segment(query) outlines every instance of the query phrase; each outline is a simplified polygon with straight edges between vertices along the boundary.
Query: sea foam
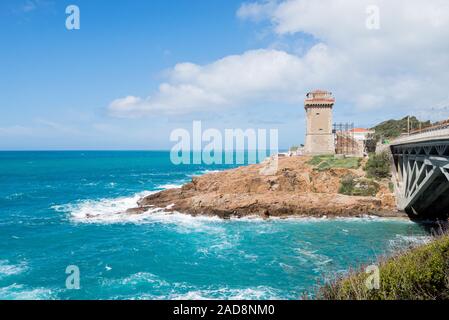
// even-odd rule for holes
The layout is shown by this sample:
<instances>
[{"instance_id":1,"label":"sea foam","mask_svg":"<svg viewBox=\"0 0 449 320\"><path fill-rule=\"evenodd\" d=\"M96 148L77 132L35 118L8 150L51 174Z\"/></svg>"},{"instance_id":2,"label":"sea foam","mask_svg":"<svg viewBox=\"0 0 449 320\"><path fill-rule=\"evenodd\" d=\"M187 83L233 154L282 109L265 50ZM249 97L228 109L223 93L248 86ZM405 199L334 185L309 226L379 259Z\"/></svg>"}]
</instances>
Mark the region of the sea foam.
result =
<instances>
[{"instance_id":1,"label":"sea foam","mask_svg":"<svg viewBox=\"0 0 449 320\"><path fill-rule=\"evenodd\" d=\"M0 260L0 279L4 277L15 275L22 273L27 270L27 266L25 262L21 262L20 264L16 265L11 265L9 261L5 260Z\"/></svg>"},{"instance_id":2,"label":"sea foam","mask_svg":"<svg viewBox=\"0 0 449 320\"><path fill-rule=\"evenodd\" d=\"M76 222L87 223L104 223L123 222L127 221L134 222L144 219L146 215L130 214L126 214L126 210L136 207L138 200L155 192L145 191L129 197L110 198L95 200L84 200L73 203L62 205L53 206L52 208L56 211L70 214L70 219Z\"/></svg>"},{"instance_id":3,"label":"sea foam","mask_svg":"<svg viewBox=\"0 0 449 320\"><path fill-rule=\"evenodd\" d=\"M158 185L156 189L166 190L169 189L178 189L182 187L182 184L165 184L161 185Z\"/></svg>"},{"instance_id":4,"label":"sea foam","mask_svg":"<svg viewBox=\"0 0 449 320\"><path fill-rule=\"evenodd\" d=\"M6 287L0 288L0 295L1 299L10 300L48 300L55 299L56 296L53 290L46 288L29 288L23 285L19 284L13 284Z\"/></svg>"},{"instance_id":5,"label":"sea foam","mask_svg":"<svg viewBox=\"0 0 449 320\"><path fill-rule=\"evenodd\" d=\"M278 291L270 287L262 286L251 288L230 288L226 287L218 289L207 289L191 290L185 293L181 293L173 294L167 297L168 299L173 300L216 300L220 299L231 300L277 300L281 298Z\"/></svg>"},{"instance_id":6,"label":"sea foam","mask_svg":"<svg viewBox=\"0 0 449 320\"><path fill-rule=\"evenodd\" d=\"M173 204L163 208L151 208L142 213L126 213L128 209L137 207L137 202L144 197L157 192L155 191L144 191L128 197L109 198L96 200L84 200L69 204L53 206L53 210L68 214L70 220L76 223L108 224L121 223L136 223L143 224L154 223L174 225L179 233L202 232L222 232L223 230L219 225L223 220L217 217L208 217L204 216L198 217L194 217L190 215L172 211Z\"/></svg>"}]
</instances>

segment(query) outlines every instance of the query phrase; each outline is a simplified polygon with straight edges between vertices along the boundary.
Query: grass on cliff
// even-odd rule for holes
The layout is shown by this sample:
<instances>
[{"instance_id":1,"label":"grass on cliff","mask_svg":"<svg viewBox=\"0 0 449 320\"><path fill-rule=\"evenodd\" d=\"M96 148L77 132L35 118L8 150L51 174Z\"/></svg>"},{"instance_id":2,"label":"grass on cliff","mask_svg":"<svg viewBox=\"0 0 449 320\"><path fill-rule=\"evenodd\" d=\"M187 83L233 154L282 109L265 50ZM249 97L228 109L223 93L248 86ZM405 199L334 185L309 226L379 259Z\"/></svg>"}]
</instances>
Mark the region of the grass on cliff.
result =
<instances>
[{"instance_id":1,"label":"grass on cliff","mask_svg":"<svg viewBox=\"0 0 449 320\"><path fill-rule=\"evenodd\" d=\"M374 181L370 179L356 177L350 174L342 178L340 184L339 193L350 196L374 196L378 193L380 188L379 184Z\"/></svg>"},{"instance_id":2,"label":"grass on cliff","mask_svg":"<svg viewBox=\"0 0 449 320\"><path fill-rule=\"evenodd\" d=\"M330 156L321 156L314 156L307 164L314 166L314 169L320 171L324 171L333 168L359 169L360 165L362 159L353 157L347 158L338 158L331 155Z\"/></svg>"},{"instance_id":3,"label":"grass on cliff","mask_svg":"<svg viewBox=\"0 0 449 320\"><path fill-rule=\"evenodd\" d=\"M379 269L380 283L379 289L369 289L365 283L370 275L365 272L363 267L357 272L352 272L346 277L337 279L321 288L317 294L317 298L328 300L420 300L449 299L449 236L445 235L437 238L430 243L410 250L388 259L383 259L378 262Z\"/></svg>"}]
</instances>

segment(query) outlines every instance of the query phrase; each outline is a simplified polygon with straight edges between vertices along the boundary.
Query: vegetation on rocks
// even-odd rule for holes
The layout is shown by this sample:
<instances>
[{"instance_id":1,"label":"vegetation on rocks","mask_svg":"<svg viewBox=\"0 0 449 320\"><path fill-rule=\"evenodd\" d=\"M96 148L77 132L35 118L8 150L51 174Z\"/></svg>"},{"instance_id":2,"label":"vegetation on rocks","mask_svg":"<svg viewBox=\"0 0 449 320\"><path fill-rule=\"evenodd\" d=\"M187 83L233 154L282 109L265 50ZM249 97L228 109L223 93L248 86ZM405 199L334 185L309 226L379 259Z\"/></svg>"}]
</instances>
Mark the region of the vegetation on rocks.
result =
<instances>
[{"instance_id":1,"label":"vegetation on rocks","mask_svg":"<svg viewBox=\"0 0 449 320\"><path fill-rule=\"evenodd\" d=\"M358 272L352 272L346 277L337 279L321 288L318 293L318 298L329 300L422 300L449 299L449 235L444 235L427 244L399 254L388 259L383 259L378 262L380 281L379 289L370 289L366 284L369 274L365 273L365 269L361 268Z\"/></svg>"},{"instance_id":2,"label":"vegetation on rocks","mask_svg":"<svg viewBox=\"0 0 449 320\"><path fill-rule=\"evenodd\" d=\"M349 174L342 178L340 188L338 193L351 196L376 196L380 188L379 184L374 181L370 179L363 178L357 177L351 174Z\"/></svg>"},{"instance_id":3,"label":"vegetation on rocks","mask_svg":"<svg viewBox=\"0 0 449 320\"><path fill-rule=\"evenodd\" d=\"M390 161L389 156L387 152L384 152L380 154L371 153L369 158L364 168L369 178L379 179L390 178Z\"/></svg>"},{"instance_id":4,"label":"vegetation on rocks","mask_svg":"<svg viewBox=\"0 0 449 320\"><path fill-rule=\"evenodd\" d=\"M307 163L315 167L313 168L319 171L325 171L333 168L356 169L360 168L361 158L350 157L346 158L347 157L338 157L331 155L326 155L324 156L315 156Z\"/></svg>"}]
</instances>

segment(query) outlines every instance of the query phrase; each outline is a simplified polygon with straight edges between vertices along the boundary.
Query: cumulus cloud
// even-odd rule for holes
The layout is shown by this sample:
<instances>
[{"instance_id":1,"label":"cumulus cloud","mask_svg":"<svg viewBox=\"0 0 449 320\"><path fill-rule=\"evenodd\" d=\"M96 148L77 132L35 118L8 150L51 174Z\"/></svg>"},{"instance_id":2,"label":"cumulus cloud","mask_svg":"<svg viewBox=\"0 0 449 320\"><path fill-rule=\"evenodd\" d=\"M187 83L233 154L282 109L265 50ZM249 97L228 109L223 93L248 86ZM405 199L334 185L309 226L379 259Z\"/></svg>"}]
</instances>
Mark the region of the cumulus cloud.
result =
<instances>
[{"instance_id":1,"label":"cumulus cloud","mask_svg":"<svg viewBox=\"0 0 449 320\"><path fill-rule=\"evenodd\" d=\"M328 89L335 92L340 102L362 110L421 109L447 99L447 91L449 60L449 2L445 0L409 0L405 1L391 0L289 0L283 1L265 0L244 3L236 13L240 19L255 21L267 20L271 23L273 33L286 38L302 37L305 33L314 40L304 53L300 55L280 50L269 49L251 50L238 55L228 56L206 65L183 63L175 65L169 72L167 78L151 96L145 98L130 96L117 99L108 106L112 116L129 117L163 113L169 115L241 106L255 106L268 101L280 103L300 103L308 90L316 88ZM367 28L367 20L371 13L367 9L374 4L379 10L379 29Z\"/></svg>"},{"instance_id":2,"label":"cumulus cloud","mask_svg":"<svg viewBox=\"0 0 449 320\"><path fill-rule=\"evenodd\" d=\"M318 45L313 48L302 58L282 51L265 49L248 51L243 54L230 56L203 66L187 63L178 64L171 70L168 81L160 85L158 91L152 96L143 99L138 97L130 96L118 99L112 102L109 107L110 113L115 116L131 117L154 113L163 113L172 115L207 110L216 110L220 107L234 107L259 101L297 102L302 99L308 86L321 81L326 74L318 74L315 70L324 64L328 64L327 47L323 45ZM314 74L314 77L305 77L309 73ZM333 69L333 66L329 66L329 71ZM297 77L303 75L302 79Z\"/></svg>"},{"instance_id":3,"label":"cumulus cloud","mask_svg":"<svg viewBox=\"0 0 449 320\"><path fill-rule=\"evenodd\" d=\"M447 97L444 83L449 81L448 73L442 71L448 69L449 31L449 2L444 0L431 0L427 1L413 0L402 1L396 0L289 0L278 2L268 18L273 24L273 31L282 36L303 33L313 36L316 41L326 44L329 49L330 63L340 63L339 73L329 75L338 77L343 82L334 88L348 101L360 109L382 108L396 106L401 108L412 107L418 108L434 104ZM372 29L367 26L373 7L378 9L379 29ZM317 72L322 72L327 66L323 65ZM260 5L264 3L254 2Z\"/></svg>"}]
</instances>

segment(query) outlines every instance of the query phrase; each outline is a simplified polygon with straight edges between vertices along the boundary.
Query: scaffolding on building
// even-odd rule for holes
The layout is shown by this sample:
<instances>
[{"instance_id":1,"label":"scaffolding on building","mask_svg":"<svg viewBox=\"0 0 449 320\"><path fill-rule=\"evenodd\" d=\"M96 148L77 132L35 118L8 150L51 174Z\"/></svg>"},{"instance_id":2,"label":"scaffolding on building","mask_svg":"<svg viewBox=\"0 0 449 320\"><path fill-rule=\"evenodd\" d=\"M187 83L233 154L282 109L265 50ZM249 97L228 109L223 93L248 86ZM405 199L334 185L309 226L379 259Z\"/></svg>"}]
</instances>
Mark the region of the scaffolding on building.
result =
<instances>
[{"instance_id":1,"label":"scaffolding on building","mask_svg":"<svg viewBox=\"0 0 449 320\"><path fill-rule=\"evenodd\" d=\"M333 123L333 130L335 145L335 153L345 155L357 155L359 147L357 142L354 137L354 123Z\"/></svg>"}]
</instances>

